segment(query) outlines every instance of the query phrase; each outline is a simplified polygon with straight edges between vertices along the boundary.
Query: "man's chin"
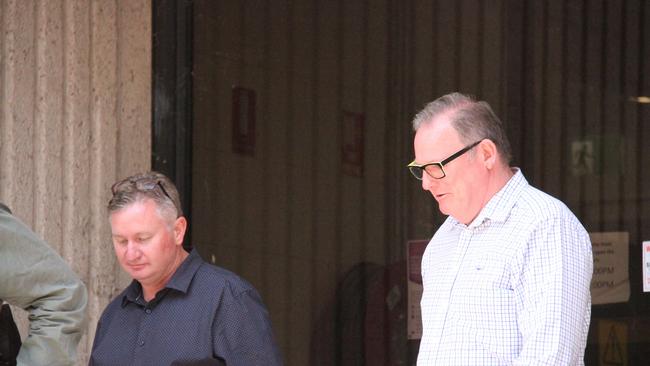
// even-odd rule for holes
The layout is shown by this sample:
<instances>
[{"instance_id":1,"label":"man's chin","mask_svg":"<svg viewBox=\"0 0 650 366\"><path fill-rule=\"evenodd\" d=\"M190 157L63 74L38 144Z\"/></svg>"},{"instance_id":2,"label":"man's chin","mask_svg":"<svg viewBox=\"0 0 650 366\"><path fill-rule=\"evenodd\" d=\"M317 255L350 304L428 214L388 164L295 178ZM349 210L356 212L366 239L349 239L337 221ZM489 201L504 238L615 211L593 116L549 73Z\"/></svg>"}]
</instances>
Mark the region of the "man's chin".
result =
<instances>
[{"instance_id":1,"label":"man's chin","mask_svg":"<svg viewBox=\"0 0 650 366\"><path fill-rule=\"evenodd\" d=\"M446 215L451 215L449 208L444 205L440 205L442 204L438 203L438 208L441 214Z\"/></svg>"},{"instance_id":2,"label":"man's chin","mask_svg":"<svg viewBox=\"0 0 650 366\"><path fill-rule=\"evenodd\" d=\"M131 268L129 268L125 270L126 274L127 272L131 278L141 282L147 278L147 273L146 275L144 268L135 270Z\"/></svg>"}]
</instances>

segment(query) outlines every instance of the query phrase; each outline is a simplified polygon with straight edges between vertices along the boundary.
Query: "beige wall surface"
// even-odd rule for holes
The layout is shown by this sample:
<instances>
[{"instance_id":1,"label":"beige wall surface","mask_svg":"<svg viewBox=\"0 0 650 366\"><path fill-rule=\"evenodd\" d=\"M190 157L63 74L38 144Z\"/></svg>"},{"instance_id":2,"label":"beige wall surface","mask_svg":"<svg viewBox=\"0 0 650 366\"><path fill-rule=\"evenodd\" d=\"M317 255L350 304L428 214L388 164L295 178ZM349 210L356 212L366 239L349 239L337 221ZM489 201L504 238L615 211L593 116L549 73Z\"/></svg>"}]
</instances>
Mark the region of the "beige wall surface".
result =
<instances>
[{"instance_id":1,"label":"beige wall surface","mask_svg":"<svg viewBox=\"0 0 650 366\"><path fill-rule=\"evenodd\" d=\"M118 178L151 168L151 0L52 0L44 1L16 0L0 0L0 199L60 253L85 282L89 291L89 323L87 331L79 347L79 365L86 364L98 317L105 306L127 282L114 258L105 208L110 195L110 184ZM19 314L24 329L24 314Z\"/></svg>"}]
</instances>

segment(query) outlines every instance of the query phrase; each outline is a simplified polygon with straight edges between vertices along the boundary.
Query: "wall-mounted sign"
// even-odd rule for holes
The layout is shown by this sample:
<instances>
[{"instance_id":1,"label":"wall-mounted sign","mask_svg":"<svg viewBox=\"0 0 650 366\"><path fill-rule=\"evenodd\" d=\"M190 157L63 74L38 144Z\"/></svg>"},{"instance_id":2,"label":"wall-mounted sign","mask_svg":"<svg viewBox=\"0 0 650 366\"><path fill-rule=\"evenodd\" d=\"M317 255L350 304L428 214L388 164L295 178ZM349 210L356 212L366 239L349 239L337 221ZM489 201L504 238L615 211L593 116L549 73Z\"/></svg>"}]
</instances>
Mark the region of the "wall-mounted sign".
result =
<instances>
[{"instance_id":1,"label":"wall-mounted sign","mask_svg":"<svg viewBox=\"0 0 650 366\"><path fill-rule=\"evenodd\" d=\"M619 176L624 174L625 170L625 139L621 135L609 134L604 135L595 135L587 136L581 140L572 141L570 151L573 176L578 177L590 175L600 175L605 173L611 176Z\"/></svg>"},{"instance_id":2,"label":"wall-mounted sign","mask_svg":"<svg viewBox=\"0 0 650 366\"><path fill-rule=\"evenodd\" d=\"M628 357L627 353L628 341L628 326L626 322L603 319L598 321L598 338L599 360L599 365L603 366L620 365L628 365Z\"/></svg>"},{"instance_id":3,"label":"wall-mounted sign","mask_svg":"<svg viewBox=\"0 0 650 366\"><path fill-rule=\"evenodd\" d=\"M255 90L238 87L233 87L232 92L232 146L233 152L244 155L254 155L255 149L256 96Z\"/></svg>"},{"instance_id":4,"label":"wall-mounted sign","mask_svg":"<svg viewBox=\"0 0 650 366\"><path fill-rule=\"evenodd\" d=\"M593 274L591 284L591 290L592 304L603 304L625 302L629 300L630 294L629 271L629 232L596 232L594 233L589 233L592 243L593 261Z\"/></svg>"},{"instance_id":5,"label":"wall-mounted sign","mask_svg":"<svg viewBox=\"0 0 650 366\"><path fill-rule=\"evenodd\" d=\"M594 174L594 161L595 157L594 152L594 145L592 141L588 140L583 140L581 141L574 141L571 146L572 160L572 171L574 176L579 176Z\"/></svg>"},{"instance_id":6,"label":"wall-mounted sign","mask_svg":"<svg viewBox=\"0 0 650 366\"><path fill-rule=\"evenodd\" d=\"M342 131L341 147L342 159L342 170L344 174L360 177L363 176L364 150L364 115L362 114L345 111L344 110L341 129Z\"/></svg>"},{"instance_id":7,"label":"wall-mounted sign","mask_svg":"<svg viewBox=\"0 0 650 366\"><path fill-rule=\"evenodd\" d=\"M642 244L642 262L643 284L643 292L650 292L650 241L644 241Z\"/></svg>"},{"instance_id":8,"label":"wall-mounted sign","mask_svg":"<svg viewBox=\"0 0 650 366\"><path fill-rule=\"evenodd\" d=\"M421 274L421 260L429 240L412 240L407 242L407 288L408 292L407 317L407 339L421 339L422 335L422 321L420 303L423 291L423 286Z\"/></svg>"}]
</instances>

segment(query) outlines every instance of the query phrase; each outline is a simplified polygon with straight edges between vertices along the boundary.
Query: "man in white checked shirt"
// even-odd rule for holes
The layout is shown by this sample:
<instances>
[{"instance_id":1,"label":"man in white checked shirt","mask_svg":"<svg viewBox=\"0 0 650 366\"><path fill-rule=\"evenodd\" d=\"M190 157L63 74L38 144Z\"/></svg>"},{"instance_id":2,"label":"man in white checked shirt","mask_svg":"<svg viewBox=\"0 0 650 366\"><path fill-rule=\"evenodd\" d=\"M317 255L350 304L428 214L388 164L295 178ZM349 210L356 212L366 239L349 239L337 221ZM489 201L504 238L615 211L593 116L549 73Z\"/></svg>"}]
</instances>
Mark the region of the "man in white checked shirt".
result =
<instances>
[{"instance_id":1,"label":"man in white checked shirt","mask_svg":"<svg viewBox=\"0 0 650 366\"><path fill-rule=\"evenodd\" d=\"M422 180L422 188L430 192L438 203L441 212L449 216L432 238L422 259L423 296L421 302L423 332L417 365L584 365L584 353L589 326L591 305L589 287L592 274L592 252L588 234L578 220L562 202L530 186L519 169L509 167L511 156L509 143L501 123L488 104L454 92L431 102L413 120L415 160L408 167L415 177Z\"/></svg>"}]
</instances>

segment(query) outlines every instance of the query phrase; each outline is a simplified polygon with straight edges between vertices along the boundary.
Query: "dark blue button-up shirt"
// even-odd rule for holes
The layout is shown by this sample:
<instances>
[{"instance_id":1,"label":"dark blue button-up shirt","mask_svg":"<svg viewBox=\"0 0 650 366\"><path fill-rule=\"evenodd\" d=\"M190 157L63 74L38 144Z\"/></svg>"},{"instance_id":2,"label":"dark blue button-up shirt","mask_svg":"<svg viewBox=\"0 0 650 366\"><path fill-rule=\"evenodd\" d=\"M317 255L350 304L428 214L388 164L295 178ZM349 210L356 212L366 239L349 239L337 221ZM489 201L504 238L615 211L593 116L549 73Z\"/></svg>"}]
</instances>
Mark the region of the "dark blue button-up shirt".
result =
<instances>
[{"instance_id":1,"label":"dark blue button-up shirt","mask_svg":"<svg viewBox=\"0 0 650 366\"><path fill-rule=\"evenodd\" d=\"M204 262L194 249L179 267L164 289L159 291L154 299L148 302L143 301L141 285L135 280L117 297L107 307L99 320L89 365L98 366L110 365L119 366L149 365L154 366L179 365L212 365L245 366L262 365L267 366L282 365L281 357L274 340L267 311L258 293L250 284L231 272Z\"/></svg>"}]
</instances>

